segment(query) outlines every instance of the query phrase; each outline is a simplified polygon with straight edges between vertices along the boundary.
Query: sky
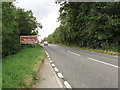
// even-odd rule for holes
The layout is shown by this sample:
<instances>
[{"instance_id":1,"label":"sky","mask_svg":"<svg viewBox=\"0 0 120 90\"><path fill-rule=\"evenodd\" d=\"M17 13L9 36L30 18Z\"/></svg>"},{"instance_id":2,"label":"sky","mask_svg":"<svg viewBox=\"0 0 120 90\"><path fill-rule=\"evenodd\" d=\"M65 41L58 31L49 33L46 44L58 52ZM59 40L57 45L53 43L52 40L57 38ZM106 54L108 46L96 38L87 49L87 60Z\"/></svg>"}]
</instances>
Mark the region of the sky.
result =
<instances>
[{"instance_id":1,"label":"sky","mask_svg":"<svg viewBox=\"0 0 120 90\"><path fill-rule=\"evenodd\" d=\"M59 22L56 22L58 17L59 17L59 11L60 5L55 3L55 0L16 0L15 6L18 7L22 8L26 10L32 10L34 16L36 17L37 21L41 23L43 27L42 29L39 29L39 35L42 35L38 37L40 38L38 39L44 39L44 37L46 37L54 32L57 27L59 26Z\"/></svg>"}]
</instances>

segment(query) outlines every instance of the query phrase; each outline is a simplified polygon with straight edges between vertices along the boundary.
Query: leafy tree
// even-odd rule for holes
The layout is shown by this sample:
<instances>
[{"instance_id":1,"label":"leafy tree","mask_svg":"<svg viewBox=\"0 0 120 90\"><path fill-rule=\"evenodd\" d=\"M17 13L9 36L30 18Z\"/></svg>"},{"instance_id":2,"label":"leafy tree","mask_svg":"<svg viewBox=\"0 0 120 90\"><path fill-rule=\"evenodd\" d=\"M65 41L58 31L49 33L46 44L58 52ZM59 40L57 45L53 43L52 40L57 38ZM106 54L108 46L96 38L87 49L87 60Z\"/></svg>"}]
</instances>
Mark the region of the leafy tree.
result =
<instances>
[{"instance_id":1,"label":"leafy tree","mask_svg":"<svg viewBox=\"0 0 120 90\"><path fill-rule=\"evenodd\" d=\"M35 16L34 18L33 14L31 10L30 11L26 11L23 9L17 8L16 11L17 14L16 19L17 24L18 22L18 27L20 31L20 36L23 35L31 35L33 31L35 35L36 33L37 35L38 31L36 28L38 27L42 28L41 24L37 22Z\"/></svg>"},{"instance_id":2,"label":"leafy tree","mask_svg":"<svg viewBox=\"0 0 120 90\"><path fill-rule=\"evenodd\" d=\"M13 7L12 3L3 3L2 6L3 6L2 9L3 10L2 15L2 45L3 43L2 48L2 53L3 57L8 55L16 53L20 48L19 38L18 34L19 36L18 25L15 20L16 13L14 12L15 10L14 5Z\"/></svg>"},{"instance_id":3,"label":"leafy tree","mask_svg":"<svg viewBox=\"0 0 120 90\"><path fill-rule=\"evenodd\" d=\"M76 2L63 2L65 3L61 3L61 6L59 11L60 13L60 17L59 15L58 19L60 22L60 26L56 29L54 33L48 36L48 41L52 41L54 43L62 43L68 45L75 45L75 46L91 48L97 49L101 49L113 51L118 51L120 48L119 44L120 40L120 35L118 35L120 32L120 12L118 11L120 7L120 2L94 2L90 3Z\"/></svg>"},{"instance_id":4,"label":"leafy tree","mask_svg":"<svg viewBox=\"0 0 120 90\"><path fill-rule=\"evenodd\" d=\"M20 49L21 51L21 48L20 39L19 39L21 35L36 35L38 33L38 29L36 28L40 28L38 27L42 28L42 25L36 21L36 19L33 15L32 11L30 10L31 11L26 11L23 9L17 8L12 4L14 3L7 2L3 2L2 5L2 55L3 57L13 54L17 53Z\"/></svg>"}]
</instances>

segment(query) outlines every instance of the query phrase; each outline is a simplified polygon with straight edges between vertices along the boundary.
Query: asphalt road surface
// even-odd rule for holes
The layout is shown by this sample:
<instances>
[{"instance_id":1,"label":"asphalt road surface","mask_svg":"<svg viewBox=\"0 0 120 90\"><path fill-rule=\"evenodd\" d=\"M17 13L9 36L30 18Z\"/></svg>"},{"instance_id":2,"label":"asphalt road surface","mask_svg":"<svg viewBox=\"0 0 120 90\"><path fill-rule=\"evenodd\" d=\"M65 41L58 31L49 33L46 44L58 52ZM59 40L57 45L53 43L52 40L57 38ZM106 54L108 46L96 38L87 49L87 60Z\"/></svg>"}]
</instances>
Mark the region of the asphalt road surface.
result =
<instances>
[{"instance_id":1,"label":"asphalt road surface","mask_svg":"<svg viewBox=\"0 0 120 90\"><path fill-rule=\"evenodd\" d=\"M80 50L62 46L52 45L48 45L50 46L46 46L45 48L52 60L58 68L62 73L64 76L65 80L67 80L73 88L118 88L118 57L116 56L109 55L97 53L95 52L91 52L84 50Z\"/></svg>"}]
</instances>

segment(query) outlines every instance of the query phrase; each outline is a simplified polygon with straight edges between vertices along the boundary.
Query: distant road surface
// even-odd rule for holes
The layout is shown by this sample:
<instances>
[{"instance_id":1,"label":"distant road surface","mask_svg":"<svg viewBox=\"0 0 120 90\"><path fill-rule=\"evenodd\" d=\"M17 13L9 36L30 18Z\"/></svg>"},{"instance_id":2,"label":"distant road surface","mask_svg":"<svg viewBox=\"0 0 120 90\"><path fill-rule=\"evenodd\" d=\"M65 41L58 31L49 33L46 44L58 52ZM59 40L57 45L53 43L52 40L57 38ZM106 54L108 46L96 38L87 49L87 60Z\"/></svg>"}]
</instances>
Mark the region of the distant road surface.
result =
<instances>
[{"instance_id":1,"label":"distant road surface","mask_svg":"<svg viewBox=\"0 0 120 90\"><path fill-rule=\"evenodd\" d=\"M109 55L97 53L95 52L91 52L84 50L80 50L62 46L52 45L48 45L50 46L46 46L45 48L52 60L58 68L62 73L64 76L65 80L67 80L73 88L118 88L118 57L116 56Z\"/></svg>"}]
</instances>

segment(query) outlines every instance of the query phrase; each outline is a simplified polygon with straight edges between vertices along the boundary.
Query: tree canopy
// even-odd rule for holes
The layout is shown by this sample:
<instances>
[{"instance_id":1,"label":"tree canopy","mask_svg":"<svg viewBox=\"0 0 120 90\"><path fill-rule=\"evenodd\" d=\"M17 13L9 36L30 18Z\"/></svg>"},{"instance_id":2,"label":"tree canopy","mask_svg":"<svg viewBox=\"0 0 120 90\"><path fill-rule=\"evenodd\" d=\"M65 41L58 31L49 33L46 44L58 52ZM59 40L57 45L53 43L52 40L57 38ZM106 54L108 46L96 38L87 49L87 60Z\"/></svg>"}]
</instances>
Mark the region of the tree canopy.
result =
<instances>
[{"instance_id":1,"label":"tree canopy","mask_svg":"<svg viewBox=\"0 0 120 90\"><path fill-rule=\"evenodd\" d=\"M120 28L120 10L119 12L120 6L120 2L87 2L89 3L81 2L66 2L62 3L59 11L60 13L58 19L60 22L60 26L57 28L56 29L54 33L48 36L48 38L46 38L49 42L56 43L60 43L68 45L74 45L74 46L97 49L100 49L114 51L118 51L120 48L119 44L120 40Z\"/></svg>"},{"instance_id":2,"label":"tree canopy","mask_svg":"<svg viewBox=\"0 0 120 90\"><path fill-rule=\"evenodd\" d=\"M31 10L25 11L24 9L18 8L15 7L12 2L3 2L2 5L2 56L4 57L9 55L14 54L20 50L21 48L20 41L19 39L21 35L37 35L38 31L37 30L38 27L42 28L42 25L36 21L36 19L33 15L32 11Z\"/></svg>"}]
</instances>

